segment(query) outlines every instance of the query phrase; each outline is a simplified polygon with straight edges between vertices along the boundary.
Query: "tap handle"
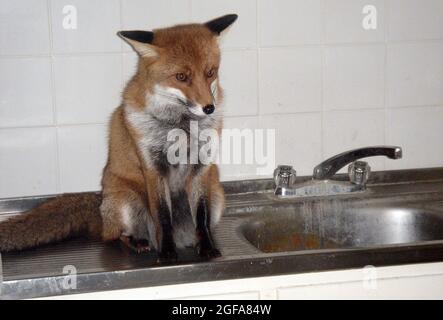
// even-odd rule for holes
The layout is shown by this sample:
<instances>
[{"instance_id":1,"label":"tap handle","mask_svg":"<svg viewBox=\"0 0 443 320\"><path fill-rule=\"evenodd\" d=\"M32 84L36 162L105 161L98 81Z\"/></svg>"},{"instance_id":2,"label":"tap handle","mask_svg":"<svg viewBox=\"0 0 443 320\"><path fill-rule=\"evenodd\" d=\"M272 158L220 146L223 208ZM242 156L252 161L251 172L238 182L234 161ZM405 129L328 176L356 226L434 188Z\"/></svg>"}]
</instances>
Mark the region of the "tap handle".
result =
<instances>
[{"instance_id":1,"label":"tap handle","mask_svg":"<svg viewBox=\"0 0 443 320\"><path fill-rule=\"evenodd\" d=\"M366 186L366 182L368 181L371 169L367 162L363 161L356 161L352 163L351 163L348 168L348 172L350 180L350 182L363 188Z\"/></svg>"},{"instance_id":2,"label":"tap handle","mask_svg":"<svg viewBox=\"0 0 443 320\"><path fill-rule=\"evenodd\" d=\"M274 177L275 185L278 187L286 188L290 188L295 182L296 176L296 172L293 168L292 166L286 165L279 165L274 171Z\"/></svg>"},{"instance_id":3,"label":"tap handle","mask_svg":"<svg viewBox=\"0 0 443 320\"><path fill-rule=\"evenodd\" d=\"M352 150L341 153L326 160L314 168L313 177L314 179L323 180L332 177L335 173L346 165L359 159L367 157L378 156L385 156L391 159L398 159L402 158L402 151L401 147L395 146L371 146Z\"/></svg>"}]
</instances>

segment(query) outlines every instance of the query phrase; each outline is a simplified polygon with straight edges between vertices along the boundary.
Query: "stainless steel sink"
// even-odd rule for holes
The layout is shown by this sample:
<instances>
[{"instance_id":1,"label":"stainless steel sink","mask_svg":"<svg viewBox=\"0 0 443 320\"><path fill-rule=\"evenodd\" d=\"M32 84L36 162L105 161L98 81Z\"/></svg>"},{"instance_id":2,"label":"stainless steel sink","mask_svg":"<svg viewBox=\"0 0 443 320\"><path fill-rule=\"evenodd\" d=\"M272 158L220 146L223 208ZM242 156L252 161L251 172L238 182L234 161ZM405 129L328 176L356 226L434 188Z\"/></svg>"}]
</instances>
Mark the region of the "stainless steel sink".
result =
<instances>
[{"instance_id":1,"label":"stainless steel sink","mask_svg":"<svg viewBox=\"0 0 443 320\"><path fill-rule=\"evenodd\" d=\"M340 249L376 247L401 244L408 244L443 239L443 213L431 209L421 208L419 204L406 206L373 206L365 208L353 207L344 207L337 203L320 203L314 205L284 210L278 213L272 214L262 213L244 224L241 228L242 235L254 246L261 251L267 253L306 250Z\"/></svg>"},{"instance_id":2,"label":"stainless steel sink","mask_svg":"<svg viewBox=\"0 0 443 320\"><path fill-rule=\"evenodd\" d=\"M105 243L89 239L78 238L25 251L0 254L0 299L30 298L54 295L166 285L187 282L207 281L357 268L362 268L367 265L386 266L443 261L443 168L431 168L397 171L374 172L368 181L367 189L363 192L321 197L303 197L283 199L274 196L274 181L270 179L225 182L226 212L214 231L214 238L223 256L212 261L201 260L192 249L184 249L178 262L159 262L155 253L135 254L117 242ZM0 199L0 220L19 214L39 204L51 196ZM66 288L64 267L75 266L77 274L77 288ZM334 176L334 181L347 181L348 176ZM297 177L300 183L309 181L312 177Z\"/></svg>"}]
</instances>

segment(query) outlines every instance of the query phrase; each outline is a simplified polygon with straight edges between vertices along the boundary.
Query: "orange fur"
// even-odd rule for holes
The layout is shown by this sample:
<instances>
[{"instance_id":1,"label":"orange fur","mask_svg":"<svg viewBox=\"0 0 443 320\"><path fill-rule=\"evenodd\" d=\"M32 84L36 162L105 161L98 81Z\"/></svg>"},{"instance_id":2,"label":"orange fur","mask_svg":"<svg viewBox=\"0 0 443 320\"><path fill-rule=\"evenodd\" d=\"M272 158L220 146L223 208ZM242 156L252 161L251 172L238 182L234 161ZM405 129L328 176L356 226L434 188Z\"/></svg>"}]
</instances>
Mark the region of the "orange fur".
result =
<instances>
[{"instance_id":1,"label":"orange fur","mask_svg":"<svg viewBox=\"0 0 443 320\"><path fill-rule=\"evenodd\" d=\"M153 138L161 130L165 130L158 138L166 141L166 133L172 119L180 126L188 124L191 118L220 132L222 125L221 119L200 110L197 114L187 112L188 108L202 108L215 105L216 113L222 99L222 92L218 82L218 71L220 63L220 52L217 35L236 20L236 15L228 15L204 24L181 25L149 32L120 32L121 36L131 44L140 56L136 73L128 83L122 96L122 104L114 111L109 126L109 146L108 159L102 175L102 194L63 195L48 201L26 213L23 217L14 218L0 225L0 250L5 251L22 249L61 240L74 235L88 233L94 235L100 233L104 241L120 239L139 252L145 251L146 247L140 243L131 243L135 240L150 240L153 246L168 257L175 257L175 240L194 241L201 255L212 257L220 255L213 243L210 229L220 218L224 204L224 196L216 165L189 164L182 166L165 165L163 153L154 148L162 148L162 143ZM159 86L181 96L164 98L158 91ZM136 40L124 36L136 36ZM164 112L160 120L156 117Z\"/></svg>"},{"instance_id":2,"label":"orange fur","mask_svg":"<svg viewBox=\"0 0 443 320\"><path fill-rule=\"evenodd\" d=\"M141 145L146 133L131 122L127 116L127 110L141 117L150 107L151 100L155 94L155 86L160 85L164 87L178 89L190 101L200 106L204 106L215 103L211 85L216 80L217 92L217 108L223 96L217 79L220 60L220 52L216 35L203 24L190 24L155 30L153 42L145 45L149 47L149 55L140 57L136 74L129 82L123 94L123 104L117 109L112 118L109 145L110 152L108 162L104 171L102 183L103 187L104 206L102 206L102 214L104 223L103 234L104 239L115 239L128 230L119 217L129 194L136 194L138 198L131 197L131 201L136 201L135 207L145 207L149 222L154 224L155 235L150 235L154 240L154 246L161 251L163 235L159 202L169 196L165 190L168 182L163 173L154 165L145 159ZM216 165L211 165L201 170L198 176L191 174L186 179L186 191L190 200L192 192L199 192L208 200L208 207L223 211L224 195L220 182ZM186 81L178 81L176 76L179 72L186 75ZM222 212L219 212L211 223L217 222ZM213 128L220 132L221 121ZM105 206L109 198L113 206ZM144 53L146 48L141 47L140 52ZM191 207L195 207L197 203L190 203ZM196 188L196 184L201 186Z\"/></svg>"}]
</instances>

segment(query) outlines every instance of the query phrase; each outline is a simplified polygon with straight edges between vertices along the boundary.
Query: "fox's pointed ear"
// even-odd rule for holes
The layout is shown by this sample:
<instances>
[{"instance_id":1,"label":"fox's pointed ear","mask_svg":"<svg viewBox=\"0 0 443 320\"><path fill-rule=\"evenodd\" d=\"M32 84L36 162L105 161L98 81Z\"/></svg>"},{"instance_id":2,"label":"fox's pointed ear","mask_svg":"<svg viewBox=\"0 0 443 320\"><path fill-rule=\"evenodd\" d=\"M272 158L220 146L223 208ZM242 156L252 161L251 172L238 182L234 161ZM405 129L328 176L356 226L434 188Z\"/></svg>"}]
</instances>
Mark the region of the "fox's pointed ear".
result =
<instances>
[{"instance_id":1,"label":"fox's pointed ear","mask_svg":"<svg viewBox=\"0 0 443 320\"><path fill-rule=\"evenodd\" d=\"M207 28L208 28L213 32L218 35L227 28L233 23L237 20L238 16L237 14L229 14L209 21L204 24Z\"/></svg>"},{"instance_id":2,"label":"fox's pointed ear","mask_svg":"<svg viewBox=\"0 0 443 320\"><path fill-rule=\"evenodd\" d=\"M142 57L155 57L159 55L160 49L152 44L154 37L154 33L150 31L144 31L135 30L131 31L120 31L116 34L125 41Z\"/></svg>"}]
</instances>

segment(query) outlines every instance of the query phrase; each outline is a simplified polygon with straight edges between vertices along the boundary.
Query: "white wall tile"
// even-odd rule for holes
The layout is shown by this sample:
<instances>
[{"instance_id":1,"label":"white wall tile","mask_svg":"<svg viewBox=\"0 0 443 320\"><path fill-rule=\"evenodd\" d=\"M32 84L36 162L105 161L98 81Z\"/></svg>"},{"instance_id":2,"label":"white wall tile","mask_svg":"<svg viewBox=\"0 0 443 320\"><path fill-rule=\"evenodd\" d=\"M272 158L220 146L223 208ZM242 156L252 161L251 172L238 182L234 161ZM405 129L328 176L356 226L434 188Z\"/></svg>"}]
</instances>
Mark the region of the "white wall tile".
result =
<instances>
[{"instance_id":1,"label":"white wall tile","mask_svg":"<svg viewBox=\"0 0 443 320\"><path fill-rule=\"evenodd\" d=\"M17 54L38 54L49 53L50 49L50 44L47 2L46 0L36 0L32 1L20 0L1 0L0 5L0 54L6 54L10 55Z\"/></svg>"},{"instance_id":2,"label":"white wall tile","mask_svg":"<svg viewBox=\"0 0 443 320\"><path fill-rule=\"evenodd\" d=\"M167 27L176 24L189 22L190 14L190 4L188 0L171 0L157 1L135 0L121 0L122 4L122 25L125 30L133 29L150 30L157 28Z\"/></svg>"},{"instance_id":3,"label":"white wall tile","mask_svg":"<svg viewBox=\"0 0 443 320\"><path fill-rule=\"evenodd\" d=\"M277 114L321 110L321 90L322 86L321 79L321 48L313 47L315 48L277 48L261 49L259 55L259 88L260 112L264 114Z\"/></svg>"},{"instance_id":4,"label":"white wall tile","mask_svg":"<svg viewBox=\"0 0 443 320\"><path fill-rule=\"evenodd\" d=\"M220 81L221 85L224 90L224 111L226 116L245 115L256 115L258 111L257 104L257 88L258 84L257 77L257 52L254 50L244 50L240 51L229 51L223 52L220 74Z\"/></svg>"},{"instance_id":5,"label":"white wall tile","mask_svg":"<svg viewBox=\"0 0 443 320\"><path fill-rule=\"evenodd\" d=\"M387 76L388 82L387 86L388 94L388 106L422 106L439 104L443 103L443 42L441 43L414 43L392 44L388 45Z\"/></svg>"},{"instance_id":6,"label":"white wall tile","mask_svg":"<svg viewBox=\"0 0 443 320\"><path fill-rule=\"evenodd\" d=\"M60 177L60 192L96 191L100 189L101 174L106 162L107 156L107 125L85 125L83 126L65 126L58 128L58 141Z\"/></svg>"},{"instance_id":7,"label":"white wall tile","mask_svg":"<svg viewBox=\"0 0 443 320\"><path fill-rule=\"evenodd\" d=\"M326 109L378 108L384 106L384 85L385 49L384 45L367 45L363 46L329 47L325 49L324 93L324 104Z\"/></svg>"},{"instance_id":8,"label":"white wall tile","mask_svg":"<svg viewBox=\"0 0 443 320\"><path fill-rule=\"evenodd\" d=\"M403 146L403 158L399 160L386 162L386 168L392 169L443 166L443 132L442 128L443 120L443 106L441 107L423 107L407 108L389 109L387 115L386 140L387 144Z\"/></svg>"},{"instance_id":9,"label":"white wall tile","mask_svg":"<svg viewBox=\"0 0 443 320\"><path fill-rule=\"evenodd\" d=\"M202 23L226 14L236 13L239 17L232 27L227 32L222 34L221 39L221 47L254 47L257 42L257 29L256 0L244 0L240 1L236 0L214 0L210 1L204 0L192 0L192 19L196 22Z\"/></svg>"},{"instance_id":10,"label":"white wall tile","mask_svg":"<svg viewBox=\"0 0 443 320\"><path fill-rule=\"evenodd\" d=\"M122 88L134 73L138 57L115 33L122 29L149 29L190 22L202 22L229 13L238 13L239 19L221 39L223 54L220 76L225 95L225 128L276 128L276 164L293 164L299 175L312 173L313 167L325 158L348 149L374 144L399 144L405 147L404 160L391 161L380 158L367 159L373 170L443 165L440 128L443 120L443 2L439 0L309 0L213 0L171 0L159 1L137 0L0 0L0 55L9 55L0 59L0 126L9 129L0 129L0 176L0 197L68 191L97 190L106 155L106 125L112 111L120 104ZM257 165L221 165L222 180L253 178L257 176ZM377 30L362 29L363 5L375 5L377 9ZM77 10L78 30L63 30L64 5L74 5ZM60 166L57 172L53 107L54 102L59 135ZM56 174L60 174L61 189L57 190ZM51 58L52 62L54 92L51 92ZM49 126L44 128L20 129L27 126ZM25 160L29 167L21 171ZM384 110L385 104L392 109Z\"/></svg>"},{"instance_id":11,"label":"white wall tile","mask_svg":"<svg viewBox=\"0 0 443 320\"><path fill-rule=\"evenodd\" d=\"M324 1L325 23L325 41L329 43L346 43L350 42L354 43L369 42L381 42L385 40L385 0L374 0L369 2L365 0L328 0ZM376 11L376 29L365 29L362 23L367 14L362 12L366 5L371 5L375 7Z\"/></svg>"},{"instance_id":12,"label":"white wall tile","mask_svg":"<svg viewBox=\"0 0 443 320\"><path fill-rule=\"evenodd\" d=\"M276 165L285 164L292 165L297 171L297 175L312 175L313 168L321 161L321 113L302 113L304 114L282 115L268 115L259 117L259 128L275 129L276 151Z\"/></svg>"},{"instance_id":13,"label":"white wall tile","mask_svg":"<svg viewBox=\"0 0 443 320\"><path fill-rule=\"evenodd\" d=\"M134 52L126 52L122 54L123 56L122 60L123 76L123 85L127 85L126 84L132 77L136 72L137 68L138 59L138 55Z\"/></svg>"},{"instance_id":14,"label":"white wall tile","mask_svg":"<svg viewBox=\"0 0 443 320\"><path fill-rule=\"evenodd\" d=\"M189 0L169 0L157 1L135 0L121 0L122 4L122 30L150 30L158 28L166 27L180 23L188 23L190 16L190 5ZM132 50L128 44L124 43L123 45L125 51L130 51Z\"/></svg>"},{"instance_id":15,"label":"white wall tile","mask_svg":"<svg viewBox=\"0 0 443 320\"><path fill-rule=\"evenodd\" d=\"M228 129L261 129L266 140L263 145L264 149L268 150L267 144L273 142L267 141L267 129L274 130L275 136L275 158L270 155L269 163L273 165L268 175L258 176L258 168L263 167L256 164L249 165L244 163L240 164L221 164L220 168L222 180L233 180L257 177L271 177L273 169L280 164L286 164L293 165L299 175L307 175L312 174L313 167L321 161L321 113L304 113L303 114L287 115L269 115L258 117L248 117L226 118L224 127ZM245 147L241 150L245 153ZM255 145L253 151L256 152ZM244 139L241 143L245 144Z\"/></svg>"},{"instance_id":16,"label":"white wall tile","mask_svg":"<svg viewBox=\"0 0 443 320\"><path fill-rule=\"evenodd\" d=\"M233 154L234 143L231 137L230 143L230 147L229 151L231 156L231 162L227 163L223 162L221 155L223 153L222 140L220 146L220 156L219 160L220 176L222 181L250 178L257 176L257 168L256 164L246 164L242 159L242 163L238 164L232 162ZM258 117L235 117L233 118L229 117L224 119L224 126L225 132L224 139L228 139L229 135L226 135L226 130L234 129L243 130L253 130L258 128ZM243 160L245 156L244 153L242 155L241 154ZM242 145L245 145L245 141L242 141ZM242 152L244 152L244 148L243 148ZM223 134L222 137L223 140Z\"/></svg>"},{"instance_id":17,"label":"white wall tile","mask_svg":"<svg viewBox=\"0 0 443 320\"><path fill-rule=\"evenodd\" d=\"M223 128L230 129L253 129L258 128L258 121L259 117L250 116L242 117L232 117L228 116L224 118Z\"/></svg>"},{"instance_id":18,"label":"white wall tile","mask_svg":"<svg viewBox=\"0 0 443 320\"><path fill-rule=\"evenodd\" d=\"M304 44L321 43L323 39L322 2L321 0L312 0L308 1L302 0L276 0L272 1L266 0L258 0L259 37L260 41L260 45L264 46Z\"/></svg>"},{"instance_id":19,"label":"white wall tile","mask_svg":"<svg viewBox=\"0 0 443 320\"><path fill-rule=\"evenodd\" d=\"M384 138L385 112L382 108L381 110L368 110L346 111L330 111L324 113L323 142L324 157L325 159L345 151L357 148L384 144ZM384 170L384 158L380 157L373 157L364 160L368 162L372 170ZM346 166L341 172L346 172L347 168Z\"/></svg>"},{"instance_id":20,"label":"white wall tile","mask_svg":"<svg viewBox=\"0 0 443 320\"><path fill-rule=\"evenodd\" d=\"M54 128L22 128L18 129L0 129L0 198L50 194L56 193L56 186L57 182L56 171L56 141Z\"/></svg>"},{"instance_id":21,"label":"white wall tile","mask_svg":"<svg viewBox=\"0 0 443 320\"><path fill-rule=\"evenodd\" d=\"M53 112L51 92L51 66L49 58L26 58L8 59L0 59L0 86L1 90L0 101L0 126L5 127L37 125L47 125L53 123Z\"/></svg>"},{"instance_id":22,"label":"white wall tile","mask_svg":"<svg viewBox=\"0 0 443 320\"><path fill-rule=\"evenodd\" d=\"M389 27L388 25L389 40L401 41L406 40L437 39L443 39L443 1L439 0L387 0L389 17L388 16Z\"/></svg>"},{"instance_id":23,"label":"white wall tile","mask_svg":"<svg viewBox=\"0 0 443 320\"><path fill-rule=\"evenodd\" d=\"M57 116L58 123L64 124L87 123L103 123L108 121L110 114L120 103L120 99L122 84L122 60L120 54L108 54L108 55L65 57L57 57L54 61Z\"/></svg>"},{"instance_id":24,"label":"white wall tile","mask_svg":"<svg viewBox=\"0 0 443 320\"><path fill-rule=\"evenodd\" d=\"M52 0L51 5L52 25L53 49L55 53L90 52L117 52L121 51L121 40L115 33L120 30L120 9L119 0ZM63 24L64 18L72 13L64 13L63 9L68 5L76 7L77 21L77 29L65 29Z\"/></svg>"}]
</instances>

